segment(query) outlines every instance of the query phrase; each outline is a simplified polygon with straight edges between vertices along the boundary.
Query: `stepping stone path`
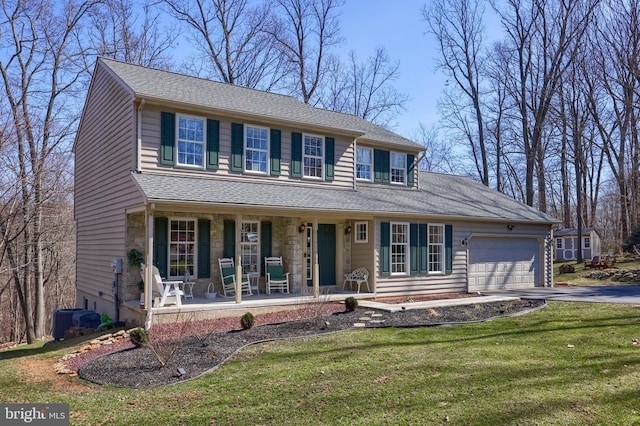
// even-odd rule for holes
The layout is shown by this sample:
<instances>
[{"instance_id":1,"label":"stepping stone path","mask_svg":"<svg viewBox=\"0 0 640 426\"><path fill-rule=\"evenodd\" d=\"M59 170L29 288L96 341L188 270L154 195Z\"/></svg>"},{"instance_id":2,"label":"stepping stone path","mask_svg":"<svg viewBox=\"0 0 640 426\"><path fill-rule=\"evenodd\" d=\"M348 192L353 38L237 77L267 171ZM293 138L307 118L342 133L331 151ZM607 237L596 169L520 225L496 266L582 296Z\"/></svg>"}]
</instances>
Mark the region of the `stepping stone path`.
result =
<instances>
[{"instance_id":1,"label":"stepping stone path","mask_svg":"<svg viewBox=\"0 0 640 426\"><path fill-rule=\"evenodd\" d=\"M377 313L374 311L365 311L364 314L367 315L362 317L358 319L360 322L353 323L355 328L363 328L367 326L367 323L371 324L375 324L377 325L382 324L386 321L383 319L372 319L375 318L379 318L383 317L383 314Z\"/></svg>"}]
</instances>

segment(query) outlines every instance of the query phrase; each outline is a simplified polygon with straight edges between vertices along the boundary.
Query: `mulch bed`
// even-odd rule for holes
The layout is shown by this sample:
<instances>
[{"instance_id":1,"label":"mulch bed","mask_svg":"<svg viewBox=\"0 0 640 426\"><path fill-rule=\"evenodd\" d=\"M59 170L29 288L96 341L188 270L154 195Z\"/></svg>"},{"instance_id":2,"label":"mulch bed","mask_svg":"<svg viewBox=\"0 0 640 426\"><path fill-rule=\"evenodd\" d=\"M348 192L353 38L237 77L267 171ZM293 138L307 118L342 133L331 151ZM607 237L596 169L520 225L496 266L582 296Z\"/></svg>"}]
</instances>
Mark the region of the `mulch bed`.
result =
<instances>
[{"instance_id":1,"label":"mulch bed","mask_svg":"<svg viewBox=\"0 0 640 426\"><path fill-rule=\"evenodd\" d=\"M81 377L97 384L137 388L157 387L177 383L197 377L221 365L243 347L263 341L306 337L352 329L368 313L375 312L377 323L367 322L366 328L387 327L417 327L485 320L497 317L517 314L544 306L544 300L515 300L517 301L497 302L401 311L395 313L359 307L354 312L345 312L342 304L326 304L325 312L302 310L256 316L256 326L247 330L241 330L238 318L194 322L189 324L188 331L176 324L151 329L152 344L137 349L129 342L110 348L117 351L101 355L95 352L86 358L72 359ZM168 360L164 367L159 359Z\"/></svg>"}]
</instances>

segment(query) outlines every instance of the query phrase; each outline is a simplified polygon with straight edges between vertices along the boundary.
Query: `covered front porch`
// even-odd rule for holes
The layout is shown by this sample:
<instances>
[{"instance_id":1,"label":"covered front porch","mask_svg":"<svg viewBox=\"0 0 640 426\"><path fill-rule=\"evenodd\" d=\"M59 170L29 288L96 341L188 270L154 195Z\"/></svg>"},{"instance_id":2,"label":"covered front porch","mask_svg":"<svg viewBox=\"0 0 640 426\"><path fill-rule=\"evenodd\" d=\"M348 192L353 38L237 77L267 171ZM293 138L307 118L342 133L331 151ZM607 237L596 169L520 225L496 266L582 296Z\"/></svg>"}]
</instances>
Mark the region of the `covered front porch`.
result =
<instances>
[{"instance_id":1,"label":"covered front porch","mask_svg":"<svg viewBox=\"0 0 640 426\"><path fill-rule=\"evenodd\" d=\"M351 296L357 299L374 299L376 294L367 292L358 292L348 287L343 290L338 285L329 289L325 289L315 298L311 289L301 292L263 294L265 293L255 293L251 295L244 295L240 303L236 302L234 298L227 298L218 296L213 300L205 297L195 296L191 298L181 298L181 307L174 304L156 308L152 308L153 323L175 322L180 317L191 320L201 320L227 317L240 316L249 311L255 314L267 313L277 310L295 309L328 303L336 303L343 302L346 298ZM137 318L139 324L143 324L147 317L147 310L141 305L140 301L126 301L123 308L128 311L128 316Z\"/></svg>"},{"instance_id":2,"label":"covered front porch","mask_svg":"<svg viewBox=\"0 0 640 426\"><path fill-rule=\"evenodd\" d=\"M345 274L356 268L366 266L371 272L373 264L364 265L361 258L373 263L374 254L372 240L358 245L355 251L352 242L355 220L336 215L331 218L305 215L301 212L291 212L250 209L231 211L219 208L213 211L205 206L183 206L150 204L138 209L130 209L127 213L127 250L135 249L143 253L145 264L157 266L163 281L182 281L189 275L188 297L181 297L181 306L170 304L159 306L153 305L151 268L145 269L143 299L137 284L140 280L141 268L129 267L127 279L123 289L122 316L149 325L149 316L145 307L152 306L151 315L160 317L181 312L202 319L241 314L249 310L266 310L319 302L341 301L350 294L361 298L374 296L375 287L373 276L369 278L370 293L359 293L342 289ZM288 293L266 293L265 257L281 257L284 270L289 276ZM237 268L236 282L251 275L252 295L247 295L243 291L225 292L219 259L233 259ZM215 301L206 297L211 290L217 293ZM364 219L358 222L361 226L368 221Z\"/></svg>"}]
</instances>

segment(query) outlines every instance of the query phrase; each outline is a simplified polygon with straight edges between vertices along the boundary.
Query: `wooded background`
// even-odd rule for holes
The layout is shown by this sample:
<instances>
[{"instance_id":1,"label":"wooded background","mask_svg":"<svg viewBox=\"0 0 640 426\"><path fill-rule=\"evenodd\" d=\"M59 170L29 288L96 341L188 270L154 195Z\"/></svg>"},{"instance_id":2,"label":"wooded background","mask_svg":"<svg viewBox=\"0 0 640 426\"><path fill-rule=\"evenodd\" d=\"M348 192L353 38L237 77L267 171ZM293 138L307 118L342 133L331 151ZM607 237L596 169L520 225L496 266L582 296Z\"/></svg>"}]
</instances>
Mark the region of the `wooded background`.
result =
<instances>
[{"instance_id":1,"label":"wooded background","mask_svg":"<svg viewBox=\"0 0 640 426\"><path fill-rule=\"evenodd\" d=\"M133 0L0 0L0 234L0 342L31 342L50 334L52 311L75 305L75 237L73 211L73 141L95 60L99 56L289 95L314 106L357 115L388 128L403 110L409 97L394 88L401 66L382 46L369 58L359 58L354 51L345 57L337 53L344 42L340 28L340 12L345 0L165 0L140 3ZM436 125L417 123L414 133L406 136L427 148L421 169L466 175L558 218L564 227L595 227L604 239L604 249L619 249L621 243L638 225L640 214L639 161L640 65L640 0L432 0L421 9L425 33L438 43L440 53L433 64L448 80L439 102L440 122ZM186 36L193 53L178 62L174 58L177 37ZM417 47L425 40L411 40Z\"/></svg>"}]
</instances>

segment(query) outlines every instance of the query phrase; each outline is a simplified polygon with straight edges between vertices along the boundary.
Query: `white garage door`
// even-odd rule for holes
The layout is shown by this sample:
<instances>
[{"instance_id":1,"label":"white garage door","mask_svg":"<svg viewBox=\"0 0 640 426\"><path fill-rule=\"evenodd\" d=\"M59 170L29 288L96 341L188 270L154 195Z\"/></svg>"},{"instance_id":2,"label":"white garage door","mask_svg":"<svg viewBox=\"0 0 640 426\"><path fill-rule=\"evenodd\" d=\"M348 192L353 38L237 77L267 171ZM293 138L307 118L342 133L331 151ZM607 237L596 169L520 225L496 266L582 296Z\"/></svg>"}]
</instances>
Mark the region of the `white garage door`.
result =
<instances>
[{"instance_id":1,"label":"white garage door","mask_svg":"<svg viewBox=\"0 0 640 426\"><path fill-rule=\"evenodd\" d=\"M541 282L541 265L539 240L533 238L504 238L472 237L469 244L469 291L477 291L534 287Z\"/></svg>"}]
</instances>

